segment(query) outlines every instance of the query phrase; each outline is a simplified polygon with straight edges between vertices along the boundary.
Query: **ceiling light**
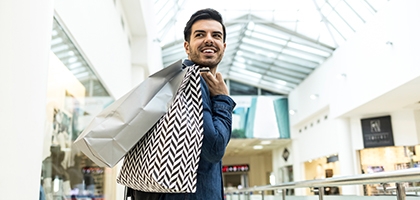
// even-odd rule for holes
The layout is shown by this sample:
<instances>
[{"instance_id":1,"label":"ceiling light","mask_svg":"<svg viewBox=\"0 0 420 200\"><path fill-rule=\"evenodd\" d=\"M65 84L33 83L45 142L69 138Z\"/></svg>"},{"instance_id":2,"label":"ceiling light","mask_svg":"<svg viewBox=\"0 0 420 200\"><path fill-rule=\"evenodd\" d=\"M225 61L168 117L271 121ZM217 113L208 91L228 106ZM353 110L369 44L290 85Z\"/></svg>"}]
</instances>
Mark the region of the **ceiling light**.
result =
<instances>
[{"instance_id":1,"label":"ceiling light","mask_svg":"<svg viewBox=\"0 0 420 200\"><path fill-rule=\"evenodd\" d=\"M253 149L259 150L257 149L263 149L263 146L261 145L256 145L252 147L254 148Z\"/></svg>"},{"instance_id":2,"label":"ceiling light","mask_svg":"<svg viewBox=\"0 0 420 200\"><path fill-rule=\"evenodd\" d=\"M289 114L291 115L295 115L297 111L295 110L289 110Z\"/></svg>"},{"instance_id":3,"label":"ceiling light","mask_svg":"<svg viewBox=\"0 0 420 200\"><path fill-rule=\"evenodd\" d=\"M267 145L273 143L269 140L264 140L266 141L261 141L262 146L263 145Z\"/></svg>"},{"instance_id":4,"label":"ceiling light","mask_svg":"<svg viewBox=\"0 0 420 200\"><path fill-rule=\"evenodd\" d=\"M276 82L278 84L285 86L287 85L287 82L282 80L274 80L274 82Z\"/></svg>"},{"instance_id":5,"label":"ceiling light","mask_svg":"<svg viewBox=\"0 0 420 200\"><path fill-rule=\"evenodd\" d=\"M314 94L310 95L310 97L313 101L314 100L318 98L318 95L317 94Z\"/></svg>"}]
</instances>

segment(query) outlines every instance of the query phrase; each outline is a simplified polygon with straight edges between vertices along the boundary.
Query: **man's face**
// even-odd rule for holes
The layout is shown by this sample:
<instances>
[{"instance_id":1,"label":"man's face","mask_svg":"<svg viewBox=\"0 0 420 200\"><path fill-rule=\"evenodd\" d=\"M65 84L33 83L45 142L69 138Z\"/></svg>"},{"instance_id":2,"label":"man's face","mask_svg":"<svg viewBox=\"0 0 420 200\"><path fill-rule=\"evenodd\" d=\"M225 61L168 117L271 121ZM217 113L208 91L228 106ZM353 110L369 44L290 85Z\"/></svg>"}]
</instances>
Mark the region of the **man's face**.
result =
<instances>
[{"instance_id":1,"label":"man's face","mask_svg":"<svg viewBox=\"0 0 420 200\"><path fill-rule=\"evenodd\" d=\"M222 25L218 22L214 20L208 19L196 21L192 26L191 31L190 42L184 41L184 47L189 59L195 63L201 66L205 66L211 68L216 68L223 56L226 45L223 41L223 29Z\"/></svg>"}]
</instances>

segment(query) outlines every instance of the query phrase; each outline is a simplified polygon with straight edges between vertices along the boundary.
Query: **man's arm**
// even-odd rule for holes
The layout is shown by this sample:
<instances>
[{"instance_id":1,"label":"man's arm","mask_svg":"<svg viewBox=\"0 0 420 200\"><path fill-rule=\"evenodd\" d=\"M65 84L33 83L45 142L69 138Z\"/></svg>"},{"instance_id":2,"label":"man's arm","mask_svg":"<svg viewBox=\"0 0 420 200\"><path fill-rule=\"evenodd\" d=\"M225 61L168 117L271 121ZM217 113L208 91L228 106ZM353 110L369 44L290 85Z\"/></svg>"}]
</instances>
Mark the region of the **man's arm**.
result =
<instances>
[{"instance_id":1,"label":"man's arm","mask_svg":"<svg viewBox=\"0 0 420 200\"><path fill-rule=\"evenodd\" d=\"M202 154L204 158L210 162L217 162L221 160L224 154L227 145L230 139L231 133L232 115L232 111L235 105L234 101L228 96L224 95L218 95L211 98L212 109L208 103L203 101L203 115L204 121L203 125L204 131L204 136L202 148Z\"/></svg>"},{"instance_id":2,"label":"man's arm","mask_svg":"<svg viewBox=\"0 0 420 200\"><path fill-rule=\"evenodd\" d=\"M210 73L201 74L206 82L206 84L203 96L205 98L210 94L211 102L203 100L204 136L202 148L202 157L210 162L219 162L223 156L231 135L232 117L232 111L236 104L228 95L227 97L228 91L223 79L219 73L215 77ZM207 92L207 86L209 92Z\"/></svg>"}]
</instances>

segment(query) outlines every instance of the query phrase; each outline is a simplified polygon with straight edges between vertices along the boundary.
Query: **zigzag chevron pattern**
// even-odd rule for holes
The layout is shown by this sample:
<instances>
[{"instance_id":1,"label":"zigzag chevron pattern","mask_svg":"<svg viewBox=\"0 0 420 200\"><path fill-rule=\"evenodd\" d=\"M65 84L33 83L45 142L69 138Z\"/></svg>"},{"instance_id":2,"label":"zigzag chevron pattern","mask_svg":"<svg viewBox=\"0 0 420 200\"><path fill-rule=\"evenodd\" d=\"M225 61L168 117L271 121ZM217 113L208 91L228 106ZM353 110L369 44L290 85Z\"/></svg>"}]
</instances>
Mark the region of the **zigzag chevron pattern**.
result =
<instances>
[{"instance_id":1,"label":"zigzag chevron pattern","mask_svg":"<svg viewBox=\"0 0 420 200\"><path fill-rule=\"evenodd\" d=\"M196 179L199 159L203 137L203 115L202 100L199 69L197 65L188 68L186 73L169 110L140 140L126 155L122 168L118 177L117 182L133 189L148 192L175 193L192 193L196 191Z\"/></svg>"}]
</instances>

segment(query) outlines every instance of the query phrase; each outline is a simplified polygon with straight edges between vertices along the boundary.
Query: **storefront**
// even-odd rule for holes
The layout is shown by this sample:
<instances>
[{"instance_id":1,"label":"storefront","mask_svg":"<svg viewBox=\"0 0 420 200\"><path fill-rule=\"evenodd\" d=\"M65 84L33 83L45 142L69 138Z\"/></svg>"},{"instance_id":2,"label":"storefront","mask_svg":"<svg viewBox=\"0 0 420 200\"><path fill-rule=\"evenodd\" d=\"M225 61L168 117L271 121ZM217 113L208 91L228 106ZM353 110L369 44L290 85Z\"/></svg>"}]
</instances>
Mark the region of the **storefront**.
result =
<instances>
[{"instance_id":1,"label":"storefront","mask_svg":"<svg viewBox=\"0 0 420 200\"><path fill-rule=\"evenodd\" d=\"M247 164L242 164L240 165L227 165L223 166L222 170L223 174L223 178L224 188L227 189L238 189L245 188L249 187L248 173L249 169L249 165Z\"/></svg>"},{"instance_id":2,"label":"storefront","mask_svg":"<svg viewBox=\"0 0 420 200\"><path fill-rule=\"evenodd\" d=\"M73 146L73 142L83 130L93 117L113 101L99 80L93 72L83 55L74 44L69 36L60 24L56 17L54 21L50 60L49 66L46 113L43 156L41 178L41 191L45 194L46 200L59 199L105 199L106 194L105 187L107 178L112 178L110 176L109 169L99 167L88 158L79 150Z\"/></svg>"},{"instance_id":3,"label":"storefront","mask_svg":"<svg viewBox=\"0 0 420 200\"><path fill-rule=\"evenodd\" d=\"M321 179L330 178L335 176L340 175L340 164L338 155L334 154L336 155L331 155L308 161L304 163L305 171L305 179L308 180ZM340 193L340 188L338 187L325 187L324 195L339 195ZM316 188L308 188L307 194L317 194Z\"/></svg>"},{"instance_id":4,"label":"storefront","mask_svg":"<svg viewBox=\"0 0 420 200\"><path fill-rule=\"evenodd\" d=\"M420 151L420 145L415 146L394 146L386 147L370 148L364 149L359 151L360 155L360 161L362 173L368 174L381 172L386 171L392 171L405 169L417 167L420 167L420 157L415 153ZM374 195L379 193L384 194L383 185L377 184L371 185L365 185L364 190L365 195ZM406 187L412 187L414 183L407 183ZM395 187L395 185L385 185L385 187Z\"/></svg>"}]
</instances>

